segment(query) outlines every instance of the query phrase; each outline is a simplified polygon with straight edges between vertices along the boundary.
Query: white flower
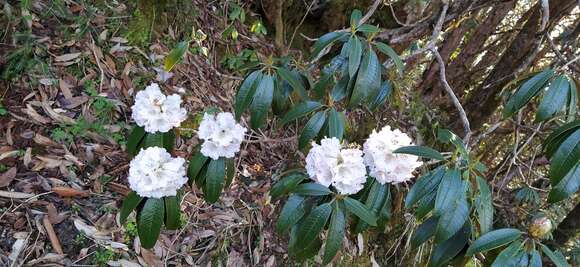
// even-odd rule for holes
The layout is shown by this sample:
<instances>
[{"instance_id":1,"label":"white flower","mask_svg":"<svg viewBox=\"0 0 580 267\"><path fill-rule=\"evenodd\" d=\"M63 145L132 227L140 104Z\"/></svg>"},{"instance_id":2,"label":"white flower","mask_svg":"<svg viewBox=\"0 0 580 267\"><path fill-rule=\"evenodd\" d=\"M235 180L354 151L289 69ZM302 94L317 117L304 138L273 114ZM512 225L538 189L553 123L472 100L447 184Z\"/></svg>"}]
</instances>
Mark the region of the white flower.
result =
<instances>
[{"instance_id":1,"label":"white flower","mask_svg":"<svg viewBox=\"0 0 580 267\"><path fill-rule=\"evenodd\" d=\"M149 147L145 149L142 149L130 163L129 174L128 179L130 188L143 197L160 198L166 196L175 196L178 189L182 187L187 181L185 165L185 160L179 157L173 158L164 148L156 147Z\"/></svg>"},{"instance_id":2,"label":"white flower","mask_svg":"<svg viewBox=\"0 0 580 267\"><path fill-rule=\"evenodd\" d=\"M180 96L176 94L165 96L161 91L157 83L152 83L143 90L138 92L135 97L135 102L132 108L132 117L139 126L144 127L145 131L149 133L162 132L167 132L175 127L179 127L182 121L184 121L187 117L185 109L180 107L182 101Z\"/></svg>"},{"instance_id":3,"label":"white flower","mask_svg":"<svg viewBox=\"0 0 580 267\"><path fill-rule=\"evenodd\" d=\"M411 138L404 133L397 129L391 130L390 126L385 126L378 134L375 129L363 145L365 165L369 167L370 172L370 176L375 178L380 184L391 183L396 183L405 182L413 178L412 172L416 168L422 165L417 156L405 154L393 154L393 151L400 147L413 145Z\"/></svg>"},{"instance_id":4,"label":"white flower","mask_svg":"<svg viewBox=\"0 0 580 267\"><path fill-rule=\"evenodd\" d=\"M326 186L333 185L340 194L354 194L362 189L366 180L366 171L362 155L362 151L358 149L341 149L340 141L336 138L323 138L320 145L313 142L312 147L306 158L306 170L311 179L320 184Z\"/></svg>"},{"instance_id":5,"label":"white flower","mask_svg":"<svg viewBox=\"0 0 580 267\"><path fill-rule=\"evenodd\" d=\"M232 114L228 112L223 112L216 115L205 113L198 130L198 137L204 141L201 147L201 153L206 156L216 160L220 157L231 158L235 156L235 153L239 152L241 143L243 141L244 135L247 129L236 122Z\"/></svg>"}]
</instances>

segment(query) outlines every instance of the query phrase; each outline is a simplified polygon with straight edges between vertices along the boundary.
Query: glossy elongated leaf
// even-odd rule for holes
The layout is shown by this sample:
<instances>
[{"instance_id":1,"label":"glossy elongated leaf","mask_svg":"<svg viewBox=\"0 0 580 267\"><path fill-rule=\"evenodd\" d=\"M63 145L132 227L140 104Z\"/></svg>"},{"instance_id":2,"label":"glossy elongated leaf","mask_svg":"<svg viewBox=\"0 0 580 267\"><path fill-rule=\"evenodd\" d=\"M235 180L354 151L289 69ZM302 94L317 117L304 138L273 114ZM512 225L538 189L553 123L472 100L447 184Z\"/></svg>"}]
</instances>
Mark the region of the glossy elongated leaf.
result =
<instances>
[{"instance_id":1,"label":"glossy elongated leaf","mask_svg":"<svg viewBox=\"0 0 580 267\"><path fill-rule=\"evenodd\" d=\"M464 192L464 185L460 177L460 171L457 169L450 169L446 171L438 188L437 193L435 204L434 211L436 215L441 215L446 212L448 208L455 204L455 200L461 198L462 195L465 199Z\"/></svg>"},{"instance_id":2,"label":"glossy elongated leaf","mask_svg":"<svg viewBox=\"0 0 580 267\"><path fill-rule=\"evenodd\" d=\"M369 98L377 94L381 84L381 75L380 70L381 66L375 53L372 49L368 49L367 53L363 57L359 71L354 86L350 99L349 104L348 104L351 108L365 101L369 101Z\"/></svg>"},{"instance_id":3,"label":"glossy elongated leaf","mask_svg":"<svg viewBox=\"0 0 580 267\"><path fill-rule=\"evenodd\" d=\"M440 129L438 130L437 139L441 141L447 143L449 142L453 144L466 159L469 156L466 148L465 145L461 139L456 135L452 132L446 129Z\"/></svg>"},{"instance_id":4,"label":"glossy elongated leaf","mask_svg":"<svg viewBox=\"0 0 580 267\"><path fill-rule=\"evenodd\" d=\"M280 233L286 232L294 225L304 216L305 212L305 198L299 195L294 194L289 197L281 211L276 224L276 230Z\"/></svg>"},{"instance_id":5,"label":"glossy elongated leaf","mask_svg":"<svg viewBox=\"0 0 580 267\"><path fill-rule=\"evenodd\" d=\"M300 74L297 73L295 74L288 70L284 68L281 67L277 69L277 74L284 80L289 83L292 88L298 92L303 99L307 99L308 97L307 92L306 94L306 89L301 79Z\"/></svg>"},{"instance_id":6,"label":"glossy elongated leaf","mask_svg":"<svg viewBox=\"0 0 580 267\"><path fill-rule=\"evenodd\" d=\"M308 177L304 173L300 172L294 172L287 175L274 184L271 189L270 192L271 197L275 199L288 193L294 190L297 185Z\"/></svg>"},{"instance_id":7,"label":"glossy elongated leaf","mask_svg":"<svg viewBox=\"0 0 580 267\"><path fill-rule=\"evenodd\" d=\"M542 259L540 253L539 254L538 250L532 250L529 254L529 262L528 266L531 267L542 267Z\"/></svg>"},{"instance_id":8,"label":"glossy elongated leaf","mask_svg":"<svg viewBox=\"0 0 580 267\"><path fill-rule=\"evenodd\" d=\"M344 32L332 32L325 34L320 37L313 46L312 53L312 58L315 59L321 57L320 53L335 42L340 39L348 35L348 33Z\"/></svg>"},{"instance_id":9,"label":"glossy elongated leaf","mask_svg":"<svg viewBox=\"0 0 580 267\"><path fill-rule=\"evenodd\" d=\"M516 267L522 253L525 253L521 245L521 243L519 240L512 243L506 248L497 256L492 264L492 267Z\"/></svg>"},{"instance_id":10,"label":"glossy elongated leaf","mask_svg":"<svg viewBox=\"0 0 580 267\"><path fill-rule=\"evenodd\" d=\"M304 221L300 223L296 233L297 237L296 244L302 247L308 246L309 245L318 238L318 236L323 229L327 222L330 216L332 209L330 203L325 203L316 207L305 217Z\"/></svg>"},{"instance_id":11,"label":"glossy elongated leaf","mask_svg":"<svg viewBox=\"0 0 580 267\"><path fill-rule=\"evenodd\" d=\"M318 109L323 106L320 102L314 101L305 101L300 103L295 106L282 118L280 122L281 126L282 126L294 120L302 117L313 111L314 111Z\"/></svg>"},{"instance_id":12,"label":"glossy elongated leaf","mask_svg":"<svg viewBox=\"0 0 580 267\"><path fill-rule=\"evenodd\" d=\"M449 204L451 205L444 210L440 215L435 235L435 242L439 243L449 239L459 231L463 226L468 219L469 213L469 205L466 199L464 194L462 193Z\"/></svg>"},{"instance_id":13,"label":"glossy elongated leaf","mask_svg":"<svg viewBox=\"0 0 580 267\"><path fill-rule=\"evenodd\" d=\"M536 114L536 121L544 121L554 116L558 112L562 110L566 105L569 100L569 92L570 94L569 84L568 80L565 75L561 75L553 79L548 89L544 95L541 101Z\"/></svg>"},{"instance_id":14,"label":"glossy elongated leaf","mask_svg":"<svg viewBox=\"0 0 580 267\"><path fill-rule=\"evenodd\" d=\"M550 181L552 185L557 185L568 172L573 168L576 163L580 161L580 129L577 129L564 140L559 147L554 153L550 161Z\"/></svg>"},{"instance_id":15,"label":"glossy elongated leaf","mask_svg":"<svg viewBox=\"0 0 580 267\"><path fill-rule=\"evenodd\" d=\"M392 83L389 81L384 81L380 88L379 88L378 92L375 96L371 96L371 99L368 106L370 111L374 111L380 106L384 104L390 95L392 91Z\"/></svg>"},{"instance_id":16,"label":"glossy elongated leaf","mask_svg":"<svg viewBox=\"0 0 580 267\"><path fill-rule=\"evenodd\" d=\"M262 76L262 78L257 86L256 91L253 97L252 101L250 105L251 113L251 119L250 121L251 127L255 129L263 127L269 110L272 103L273 98L274 86L274 76L266 74Z\"/></svg>"},{"instance_id":17,"label":"glossy elongated leaf","mask_svg":"<svg viewBox=\"0 0 580 267\"><path fill-rule=\"evenodd\" d=\"M331 193L330 189L329 188L317 183L305 183L297 186L295 188L292 192L296 194L308 196L323 196L327 195Z\"/></svg>"},{"instance_id":18,"label":"glossy elongated leaf","mask_svg":"<svg viewBox=\"0 0 580 267\"><path fill-rule=\"evenodd\" d=\"M557 267L567 267L571 266L567 263L566 259L563 254L559 251L553 252L550 248L543 244L540 244L541 248L543 252L556 266Z\"/></svg>"},{"instance_id":19,"label":"glossy elongated leaf","mask_svg":"<svg viewBox=\"0 0 580 267\"><path fill-rule=\"evenodd\" d=\"M208 164L205 183L203 188L204 190L204 197L208 202L213 203L218 200L225 183L225 159L220 157L216 160L210 160Z\"/></svg>"},{"instance_id":20,"label":"glossy elongated leaf","mask_svg":"<svg viewBox=\"0 0 580 267\"><path fill-rule=\"evenodd\" d=\"M143 127L137 126L135 126L132 130L129 136L128 135L127 143L126 148L127 146L127 152L132 156L136 155L139 149L141 142L142 142L145 135L145 131Z\"/></svg>"},{"instance_id":21,"label":"glossy elongated leaf","mask_svg":"<svg viewBox=\"0 0 580 267\"><path fill-rule=\"evenodd\" d=\"M520 230L511 228L504 228L502 229L494 230L487 233L481 236L472 243L466 252L466 256L470 257L476 253L483 252L502 246L511 242L521 237L522 233Z\"/></svg>"},{"instance_id":22,"label":"glossy elongated leaf","mask_svg":"<svg viewBox=\"0 0 580 267\"><path fill-rule=\"evenodd\" d=\"M226 180L225 187L229 187L233 181L236 171L236 167L234 158L228 158L225 160L226 166Z\"/></svg>"},{"instance_id":23,"label":"glossy elongated leaf","mask_svg":"<svg viewBox=\"0 0 580 267\"><path fill-rule=\"evenodd\" d=\"M354 199L349 197L346 197L343 201L347 210L355 215L360 219L366 223L372 226L376 226L377 224L376 223L377 219L375 215L364 205L357 200Z\"/></svg>"},{"instance_id":24,"label":"glossy elongated leaf","mask_svg":"<svg viewBox=\"0 0 580 267\"><path fill-rule=\"evenodd\" d=\"M299 149L303 149L310 141L316 137L322 128L326 120L326 111L322 110L314 114L306 124L303 129L298 141Z\"/></svg>"},{"instance_id":25,"label":"glossy elongated leaf","mask_svg":"<svg viewBox=\"0 0 580 267\"><path fill-rule=\"evenodd\" d=\"M412 238L411 239L411 244L412 248L416 248L418 247L425 242L435 235L436 227L437 227L438 219L436 216L433 216L428 219L424 221L421 225L419 225L413 234Z\"/></svg>"},{"instance_id":26,"label":"glossy elongated leaf","mask_svg":"<svg viewBox=\"0 0 580 267\"><path fill-rule=\"evenodd\" d=\"M120 211L120 223L123 224L127 221L126 220L132 211L140 204L143 199L142 197L138 195L135 191L131 191L125 198L122 204Z\"/></svg>"},{"instance_id":27,"label":"glossy elongated leaf","mask_svg":"<svg viewBox=\"0 0 580 267\"><path fill-rule=\"evenodd\" d=\"M552 132L546 139L543 144L543 147L548 157L551 158L553 154L560 145L571 133L580 128L580 120L576 120L561 126Z\"/></svg>"},{"instance_id":28,"label":"glossy elongated leaf","mask_svg":"<svg viewBox=\"0 0 580 267\"><path fill-rule=\"evenodd\" d=\"M351 13L350 22L350 24L352 28L357 28L359 25L360 21L362 17L362 13L360 10L356 9Z\"/></svg>"},{"instance_id":29,"label":"glossy elongated leaf","mask_svg":"<svg viewBox=\"0 0 580 267\"><path fill-rule=\"evenodd\" d=\"M137 223L137 227L138 233L142 247L148 249L152 248L155 244L159 236L164 217L165 212L163 199L155 198L148 198L145 203L139 214Z\"/></svg>"},{"instance_id":30,"label":"glossy elongated leaf","mask_svg":"<svg viewBox=\"0 0 580 267\"><path fill-rule=\"evenodd\" d=\"M323 98L326 94L328 86L329 87L335 84L335 80L333 76L330 74L322 74L318 82L314 85L312 90L315 94L315 99L319 99Z\"/></svg>"},{"instance_id":31,"label":"glossy elongated leaf","mask_svg":"<svg viewBox=\"0 0 580 267\"><path fill-rule=\"evenodd\" d=\"M208 157L204 156L201 152L198 151L198 152L194 154L194 156L190 159L188 169L188 173L189 183L192 184L194 180L195 181L200 174L203 167L207 162L208 161Z\"/></svg>"},{"instance_id":32,"label":"glossy elongated leaf","mask_svg":"<svg viewBox=\"0 0 580 267\"><path fill-rule=\"evenodd\" d=\"M476 208L478 215L478 219L480 227L480 231L482 235L490 231L493 227L493 214L494 210L492 202L492 198L491 189L483 177L477 176L476 179L477 185L479 190L476 201Z\"/></svg>"},{"instance_id":33,"label":"glossy elongated leaf","mask_svg":"<svg viewBox=\"0 0 580 267\"><path fill-rule=\"evenodd\" d=\"M154 147L158 147L162 148L164 147L164 143L163 138L164 134L159 132L155 133L146 133L143 142L143 148Z\"/></svg>"},{"instance_id":34,"label":"glossy elongated leaf","mask_svg":"<svg viewBox=\"0 0 580 267\"><path fill-rule=\"evenodd\" d=\"M440 166L434 170L418 178L416 182L410 190L406 197L405 202L405 208L410 208L421 199L428 194L435 192L444 175L446 172L445 166Z\"/></svg>"},{"instance_id":35,"label":"glossy elongated leaf","mask_svg":"<svg viewBox=\"0 0 580 267\"><path fill-rule=\"evenodd\" d=\"M181 61L187 50L189 46L189 41L181 41L183 42L179 42L175 48L171 50L169 54L165 57L164 62L164 70L167 72L171 71L176 64L180 61Z\"/></svg>"},{"instance_id":36,"label":"glossy elongated leaf","mask_svg":"<svg viewBox=\"0 0 580 267\"><path fill-rule=\"evenodd\" d=\"M288 247L290 257L300 262L302 262L317 255L322 245L322 240L318 237L309 244L305 246L300 245L296 244L293 246L289 246L289 249Z\"/></svg>"},{"instance_id":37,"label":"glossy elongated leaf","mask_svg":"<svg viewBox=\"0 0 580 267\"><path fill-rule=\"evenodd\" d=\"M234 109L236 120L240 119L242 114L248 107L252 101L258 85L261 81L263 75L261 71L257 70L249 74L242 83L237 93L235 98Z\"/></svg>"},{"instance_id":38,"label":"glossy elongated leaf","mask_svg":"<svg viewBox=\"0 0 580 267\"><path fill-rule=\"evenodd\" d=\"M345 126L338 111L337 112L335 108L331 108L328 114L328 122L327 120L328 128L328 132L329 136L327 137L335 137L340 140L342 140L345 128Z\"/></svg>"},{"instance_id":39,"label":"glossy elongated leaf","mask_svg":"<svg viewBox=\"0 0 580 267\"><path fill-rule=\"evenodd\" d=\"M360 25L357 29L357 31L367 33L376 33L380 31L380 28L374 25L366 24L362 24L364 25Z\"/></svg>"},{"instance_id":40,"label":"glossy elongated leaf","mask_svg":"<svg viewBox=\"0 0 580 267\"><path fill-rule=\"evenodd\" d=\"M394 64L398 71L400 76L402 76L405 68L403 61L401 59L394 49L386 44L381 42L378 42L374 44L379 50L382 53L386 55L393 60Z\"/></svg>"},{"instance_id":41,"label":"glossy elongated leaf","mask_svg":"<svg viewBox=\"0 0 580 267\"><path fill-rule=\"evenodd\" d=\"M167 229L172 230L178 229L180 225L180 218L181 214L179 204L179 200L177 196L167 196L163 198L165 203L165 225Z\"/></svg>"},{"instance_id":42,"label":"glossy elongated leaf","mask_svg":"<svg viewBox=\"0 0 580 267\"><path fill-rule=\"evenodd\" d=\"M577 88L578 88L577 84L580 84L578 81L570 77L568 77L569 87L570 91L569 96L570 96L568 104L568 117L567 122L571 122L575 120L576 119L577 107L579 98L578 97L578 92Z\"/></svg>"},{"instance_id":43,"label":"glossy elongated leaf","mask_svg":"<svg viewBox=\"0 0 580 267\"><path fill-rule=\"evenodd\" d=\"M437 267L445 266L463 250L469 239L471 232L471 225L467 221L460 230L454 235L450 238L444 242L436 246L433 252L431 257L430 266Z\"/></svg>"},{"instance_id":44,"label":"glossy elongated leaf","mask_svg":"<svg viewBox=\"0 0 580 267\"><path fill-rule=\"evenodd\" d=\"M366 208L372 212L377 218L378 225L380 222L381 217L380 213L383 207L390 199L390 193L388 184L381 184L375 180L372 185L366 198L365 203ZM358 220L355 229L355 233L360 233L367 229L369 226L367 223L361 220Z\"/></svg>"},{"instance_id":45,"label":"glossy elongated leaf","mask_svg":"<svg viewBox=\"0 0 580 267\"><path fill-rule=\"evenodd\" d=\"M165 133L163 133L163 146L167 151L171 153L173 150L175 142L175 133L173 129L172 129Z\"/></svg>"},{"instance_id":46,"label":"glossy elongated leaf","mask_svg":"<svg viewBox=\"0 0 580 267\"><path fill-rule=\"evenodd\" d=\"M429 147L423 146L403 146L393 151L393 153L409 154L414 155L421 157L434 159L441 160L445 160L445 159L441 153Z\"/></svg>"},{"instance_id":47,"label":"glossy elongated leaf","mask_svg":"<svg viewBox=\"0 0 580 267\"><path fill-rule=\"evenodd\" d=\"M329 264L342 246L342 242L345 236L346 228L346 219L345 215L343 211L340 207L338 202L335 201L332 206L333 206L332 212L329 224L328 232L326 240L323 261L323 265Z\"/></svg>"},{"instance_id":48,"label":"glossy elongated leaf","mask_svg":"<svg viewBox=\"0 0 580 267\"><path fill-rule=\"evenodd\" d=\"M333 101L337 102L341 100L345 97L346 97L348 89L349 89L348 86L351 79L348 75L343 75L333 87L331 92L331 96Z\"/></svg>"},{"instance_id":49,"label":"glossy elongated leaf","mask_svg":"<svg viewBox=\"0 0 580 267\"><path fill-rule=\"evenodd\" d=\"M552 187L548 197L548 202L553 203L558 202L567 198L571 196L577 192L580 188L580 161L579 161L557 185Z\"/></svg>"},{"instance_id":50,"label":"glossy elongated leaf","mask_svg":"<svg viewBox=\"0 0 580 267\"><path fill-rule=\"evenodd\" d=\"M352 79L359 69L359 68L361 62L362 48L362 44L359 38L355 36L353 36L349 39L349 43L348 46L350 47L348 65L349 75Z\"/></svg>"},{"instance_id":51,"label":"glossy elongated leaf","mask_svg":"<svg viewBox=\"0 0 580 267\"><path fill-rule=\"evenodd\" d=\"M423 219L429 212L433 210L435 204L436 192L437 191L435 191L430 194L428 194L422 198L419 202L416 210L415 213L416 218L419 220Z\"/></svg>"},{"instance_id":52,"label":"glossy elongated leaf","mask_svg":"<svg viewBox=\"0 0 580 267\"><path fill-rule=\"evenodd\" d=\"M521 87L512 95L506 104L503 112L505 117L509 117L511 116L525 105L542 89L543 89L547 81L553 76L554 72L552 69L547 69L537 74L523 83Z\"/></svg>"}]
</instances>

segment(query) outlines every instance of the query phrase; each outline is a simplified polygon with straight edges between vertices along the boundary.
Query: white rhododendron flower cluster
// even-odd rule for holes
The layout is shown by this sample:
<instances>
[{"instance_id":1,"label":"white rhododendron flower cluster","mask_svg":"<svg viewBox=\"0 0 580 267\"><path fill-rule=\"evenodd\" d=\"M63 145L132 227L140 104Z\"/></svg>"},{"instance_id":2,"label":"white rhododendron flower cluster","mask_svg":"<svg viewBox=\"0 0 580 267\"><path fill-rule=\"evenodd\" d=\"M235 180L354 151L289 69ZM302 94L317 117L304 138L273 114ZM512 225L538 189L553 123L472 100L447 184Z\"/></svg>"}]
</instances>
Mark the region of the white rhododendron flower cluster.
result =
<instances>
[{"instance_id":1,"label":"white rhododendron flower cluster","mask_svg":"<svg viewBox=\"0 0 580 267\"><path fill-rule=\"evenodd\" d=\"M130 163L128 180L131 189L139 195L143 197L160 198L166 196L175 196L178 189L182 187L187 181L185 165L185 160L179 157L173 158L164 148L156 147L148 147L140 151Z\"/></svg>"},{"instance_id":2,"label":"white rhododendron flower cluster","mask_svg":"<svg viewBox=\"0 0 580 267\"><path fill-rule=\"evenodd\" d=\"M391 183L398 183L405 182L413 178L412 172L416 168L422 165L417 156L405 154L394 154L393 151L400 147L413 145L411 138L404 133L397 129L391 130L390 126L385 126L381 131L377 132L374 130L365 143L363 147L365 164L369 167L370 176L375 178L380 184Z\"/></svg>"},{"instance_id":3,"label":"white rhododendron flower cluster","mask_svg":"<svg viewBox=\"0 0 580 267\"><path fill-rule=\"evenodd\" d=\"M244 135L247 129L236 122L233 115L228 112L223 112L215 115L206 113L199 127L198 133L198 137L204 141L201 147L201 153L206 156L216 160L220 157L233 158L238 151L239 153L241 142L243 141Z\"/></svg>"},{"instance_id":4,"label":"white rhododendron flower cluster","mask_svg":"<svg viewBox=\"0 0 580 267\"><path fill-rule=\"evenodd\" d=\"M152 83L143 90L138 92L135 98L135 102L132 108L132 117L139 126L144 127L145 131L149 133L162 132L167 132L175 127L179 127L181 123L187 118L186 110L180 107L182 101L181 96L174 94L167 96L162 93L157 83Z\"/></svg>"},{"instance_id":5,"label":"white rhododendron flower cluster","mask_svg":"<svg viewBox=\"0 0 580 267\"><path fill-rule=\"evenodd\" d=\"M363 159L361 150L355 149L341 148L340 141L336 138L323 138L319 145L313 142L313 146L309 152L306 159L306 170L311 179L320 184L326 186L333 185L340 194L354 194L362 189L366 180L366 170Z\"/></svg>"}]
</instances>

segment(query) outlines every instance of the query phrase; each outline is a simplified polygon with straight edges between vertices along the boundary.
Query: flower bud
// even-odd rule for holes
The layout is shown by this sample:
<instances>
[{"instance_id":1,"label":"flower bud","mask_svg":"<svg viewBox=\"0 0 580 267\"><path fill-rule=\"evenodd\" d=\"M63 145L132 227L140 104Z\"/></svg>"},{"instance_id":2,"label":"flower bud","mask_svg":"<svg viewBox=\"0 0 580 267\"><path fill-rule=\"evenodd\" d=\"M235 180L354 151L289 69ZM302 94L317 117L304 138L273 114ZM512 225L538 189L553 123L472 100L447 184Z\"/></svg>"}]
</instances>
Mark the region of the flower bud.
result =
<instances>
[{"instance_id":1,"label":"flower bud","mask_svg":"<svg viewBox=\"0 0 580 267\"><path fill-rule=\"evenodd\" d=\"M528 231L531 236L535 238L541 238L551 231L552 227L552 223L550 219L543 215L533 218L529 226Z\"/></svg>"}]
</instances>

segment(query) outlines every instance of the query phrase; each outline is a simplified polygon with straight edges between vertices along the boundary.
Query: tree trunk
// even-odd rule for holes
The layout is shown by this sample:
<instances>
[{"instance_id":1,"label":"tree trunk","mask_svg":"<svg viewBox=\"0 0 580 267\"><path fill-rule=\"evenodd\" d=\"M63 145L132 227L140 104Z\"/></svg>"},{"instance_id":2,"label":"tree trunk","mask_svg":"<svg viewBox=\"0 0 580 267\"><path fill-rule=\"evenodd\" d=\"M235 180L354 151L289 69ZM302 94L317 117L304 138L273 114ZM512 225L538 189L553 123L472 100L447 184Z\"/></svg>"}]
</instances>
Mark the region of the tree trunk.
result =
<instances>
[{"instance_id":1,"label":"tree trunk","mask_svg":"<svg viewBox=\"0 0 580 267\"><path fill-rule=\"evenodd\" d=\"M557 227L553 233L554 240L555 245L559 246L559 247L563 246L566 242L572 238L576 237L579 233L580 227L580 204L577 204L575 207Z\"/></svg>"}]
</instances>

